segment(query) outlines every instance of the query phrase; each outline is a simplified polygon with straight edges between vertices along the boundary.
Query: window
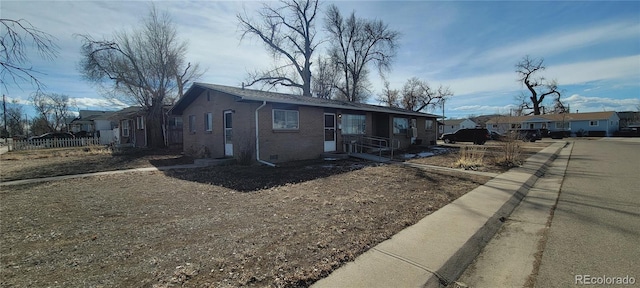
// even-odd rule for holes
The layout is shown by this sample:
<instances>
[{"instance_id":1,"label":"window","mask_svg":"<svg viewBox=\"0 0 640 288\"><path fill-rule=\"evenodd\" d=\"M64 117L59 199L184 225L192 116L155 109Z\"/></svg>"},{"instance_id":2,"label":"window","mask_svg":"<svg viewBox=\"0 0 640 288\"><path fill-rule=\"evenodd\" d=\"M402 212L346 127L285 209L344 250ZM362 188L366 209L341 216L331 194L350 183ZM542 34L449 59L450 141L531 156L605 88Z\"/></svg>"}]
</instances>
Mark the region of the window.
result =
<instances>
[{"instance_id":1,"label":"window","mask_svg":"<svg viewBox=\"0 0 640 288\"><path fill-rule=\"evenodd\" d=\"M195 124L196 118L196 116L194 115L190 115L189 118L189 132L194 133L196 132Z\"/></svg>"},{"instance_id":2,"label":"window","mask_svg":"<svg viewBox=\"0 0 640 288\"><path fill-rule=\"evenodd\" d=\"M204 114L204 130L207 132L211 132L213 129L213 116L211 112L209 112Z\"/></svg>"},{"instance_id":3,"label":"window","mask_svg":"<svg viewBox=\"0 0 640 288\"><path fill-rule=\"evenodd\" d=\"M511 124L511 129L519 129L521 128L521 124Z\"/></svg>"},{"instance_id":4,"label":"window","mask_svg":"<svg viewBox=\"0 0 640 288\"><path fill-rule=\"evenodd\" d=\"M366 130L366 115L359 115L343 114L341 120L342 134L365 134Z\"/></svg>"},{"instance_id":5,"label":"window","mask_svg":"<svg viewBox=\"0 0 640 288\"><path fill-rule=\"evenodd\" d=\"M593 120L589 122L589 126L599 126L599 121L595 120L594 122Z\"/></svg>"},{"instance_id":6,"label":"window","mask_svg":"<svg viewBox=\"0 0 640 288\"><path fill-rule=\"evenodd\" d=\"M273 129L278 130L295 130L299 129L299 112L295 110L283 110L273 109Z\"/></svg>"},{"instance_id":7,"label":"window","mask_svg":"<svg viewBox=\"0 0 640 288\"><path fill-rule=\"evenodd\" d=\"M434 120L430 119L427 119L425 123L425 130L430 131L428 130L433 130L434 124Z\"/></svg>"},{"instance_id":8,"label":"window","mask_svg":"<svg viewBox=\"0 0 640 288\"><path fill-rule=\"evenodd\" d=\"M122 136L124 137L128 137L129 135L129 131L130 127L129 124L129 120L126 120L122 121Z\"/></svg>"},{"instance_id":9,"label":"window","mask_svg":"<svg viewBox=\"0 0 640 288\"><path fill-rule=\"evenodd\" d=\"M498 128L498 124L492 124L492 128Z\"/></svg>"},{"instance_id":10,"label":"window","mask_svg":"<svg viewBox=\"0 0 640 288\"><path fill-rule=\"evenodd\" d=\"M409 122L407 118L393 118L393 133L396 134L407 134L409 125Z\"/></svg>"},{"instance_id":11,"label":"window","mask_svg":"<svg viewBox=\"0 0 640 288\"><path fill-rule=\"evenodd\" d=\"M182 118L177 116L175 116L171 119L170 123L170 127L171 126L174 128L181 129L183 124Z\"/></svg>"},{"instance_id":12,"label":"window","mask_svg":"<svg viewBox=\"0 0 640 288\"><path fill-rule=\"evenodd\" d=\"M136 129L140 130L144 130L144 118L143 116L139 116L137 117L136 118Z\"/></svg>"}]
</instances>

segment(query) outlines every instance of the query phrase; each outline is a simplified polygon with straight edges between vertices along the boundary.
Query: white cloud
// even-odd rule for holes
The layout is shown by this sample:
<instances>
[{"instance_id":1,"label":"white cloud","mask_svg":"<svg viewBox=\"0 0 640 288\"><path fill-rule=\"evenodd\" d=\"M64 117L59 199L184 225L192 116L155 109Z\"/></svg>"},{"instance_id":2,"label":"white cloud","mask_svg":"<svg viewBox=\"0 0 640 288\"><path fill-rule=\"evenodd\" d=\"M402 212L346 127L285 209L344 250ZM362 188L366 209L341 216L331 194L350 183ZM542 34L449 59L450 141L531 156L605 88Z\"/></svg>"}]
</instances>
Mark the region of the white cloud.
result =
<instances>
[{"instance_id":1,"label":"white cloud","mask_svg":"<svg viewBox=\"0 0 640 288\"><path fill-rule=\"evenodd\" d=\"M567 64L563 65L549 66L543 73L547 79L557 79L561 85L574 84L581 84L586 82L619 78L624 79L633 79L635 83L640 83L640 54L630 56L613 58L591 61Z\"/></svg>"},{"instance_id":2,"label":"white cloud","mask_svg":"<svg viewBox=\"0 0 640 288\"><path fill-rule=\"evenodd\" d=\"M598 24L594 26L580 29L567 30L538 36L527 40L514 43L504 43L500 48L494 49L482 54L478 58L484 63L493 63L506 59L516 59L528 54L533 55L546 55L547 57L595 44L609 42L615 40L630 38L637 38L640 27L640 22L636 21L621 21L607 24Z\"/></svg>"},{"instance_id":3,"label":"white cloud","mask_svg":"<svg viewBox=\"0 0 640 288\"><path fill-rule=\"evenodd\" d=\"M548 67L541 75L548 79L557 79L560 86L564 85L581 84L593 81L612 79L628 79L636 83L640 82L640 54L637 55L582 62L553 66ZM516 80L517 76L515 72L505 72L471 77L446 79L438 81L446 85L450 85L456 95L460 95L475 94L485 92L512 92L522 90L522 85Z\"/></svg>"},{"instance_id":4,"label":"white cloud","mask_svg":"<svg viewBox=\"0 0 640 288\"><path fill-rule=\"evenodd\" d=\"M116 110L128 107L130 106L116 99L111 100L105 99L94 98L84 97L80 97L78 98L73 98L71 99L79 109L97 109L112 110Z\"/></svg>"},{"instance_id":5,"label":"white cloud","mask_svg":"<svg viewBox=\"0 0 640 288\"><path fill-rule=\"evenodd\" d=\"M571 111L591 112L604 111L636 111L640 103L640 98L635 98L617 99L605 97L592 97L582 96L578 94L575 94L563 99L563 103L570 106Z\"/></svg>"}]
</instances>

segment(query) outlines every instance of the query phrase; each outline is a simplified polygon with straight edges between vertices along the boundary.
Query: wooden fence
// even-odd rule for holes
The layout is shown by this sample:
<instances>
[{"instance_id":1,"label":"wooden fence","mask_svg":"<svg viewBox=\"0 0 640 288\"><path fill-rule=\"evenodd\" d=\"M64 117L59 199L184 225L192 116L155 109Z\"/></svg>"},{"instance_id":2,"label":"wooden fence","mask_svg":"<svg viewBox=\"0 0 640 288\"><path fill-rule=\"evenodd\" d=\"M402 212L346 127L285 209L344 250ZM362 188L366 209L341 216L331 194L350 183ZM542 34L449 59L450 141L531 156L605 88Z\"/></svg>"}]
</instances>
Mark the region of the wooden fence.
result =
<instances>
[{"instance_id":1,"label":"wooden fence","mask_svg":"<svg viewBox=\"0 0 640 288\"><path fill-rule=\"evenodd\" d=\"M43 149L56 148L77 147L97 145L100 145L100 141L99 138L66 138L64 139L43 139L21 140L8 141L8 150L10 151Z\"/></svg>"}]
</instances>

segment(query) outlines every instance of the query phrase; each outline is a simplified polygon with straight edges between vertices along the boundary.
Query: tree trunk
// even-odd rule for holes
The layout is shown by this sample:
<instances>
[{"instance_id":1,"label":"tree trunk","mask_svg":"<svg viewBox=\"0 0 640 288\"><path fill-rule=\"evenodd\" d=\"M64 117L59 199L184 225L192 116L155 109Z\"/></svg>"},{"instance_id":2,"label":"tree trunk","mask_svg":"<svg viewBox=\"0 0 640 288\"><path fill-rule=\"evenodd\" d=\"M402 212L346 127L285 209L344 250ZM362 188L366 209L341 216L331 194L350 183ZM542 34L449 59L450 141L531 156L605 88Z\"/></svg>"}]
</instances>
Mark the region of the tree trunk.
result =
<instances>
[{"instance_id":1,"label":"tree trunk","mask_svg":"<svg viewBox=\"0 0 640 288\"><path fill-rule=\"evenodd\" d=\"M161 104L156 104L155 105L156 101L154 101L147 114L147 119L146 123L147 131L147 146L150 148L164 148L166 147L164 139L163 126L163 113Z\"/></svg>"}]
</instances>

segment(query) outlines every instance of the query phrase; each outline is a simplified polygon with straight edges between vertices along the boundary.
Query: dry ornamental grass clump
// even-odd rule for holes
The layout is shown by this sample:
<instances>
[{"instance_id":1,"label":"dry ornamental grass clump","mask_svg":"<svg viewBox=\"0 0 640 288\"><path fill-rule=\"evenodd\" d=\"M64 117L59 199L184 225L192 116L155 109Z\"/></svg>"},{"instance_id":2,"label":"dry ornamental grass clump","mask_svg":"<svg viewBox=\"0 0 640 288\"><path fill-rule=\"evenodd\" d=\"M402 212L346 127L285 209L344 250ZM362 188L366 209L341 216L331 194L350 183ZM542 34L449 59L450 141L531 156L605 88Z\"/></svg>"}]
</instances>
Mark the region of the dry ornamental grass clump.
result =
<instances>
[{"instance_id":1,"label":"dry ornamental grass clump","mask_svg":"<svg viewBox=\"0 0 640 288\"><path fill-rule=\"evenodd\" d=\"M467 170L474 170L480 167L484 166L484 157L486 152L486 148L482 147L470 146L461 146L459 153L459 157L458 161L453 165L456 167L463 168Z\"/></svg>"}]
</instances>

